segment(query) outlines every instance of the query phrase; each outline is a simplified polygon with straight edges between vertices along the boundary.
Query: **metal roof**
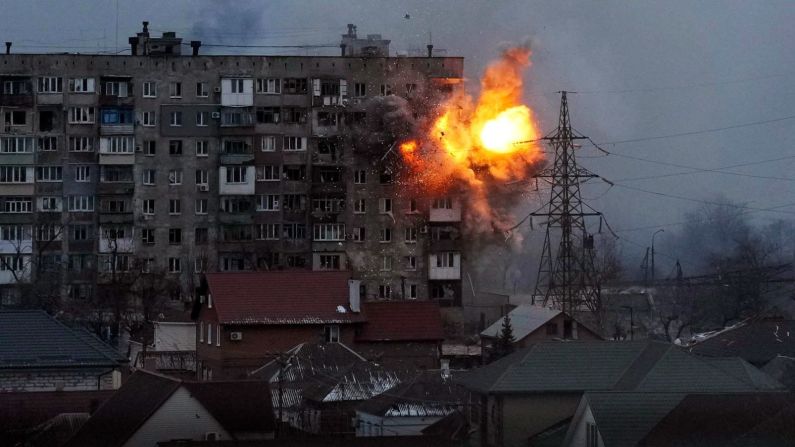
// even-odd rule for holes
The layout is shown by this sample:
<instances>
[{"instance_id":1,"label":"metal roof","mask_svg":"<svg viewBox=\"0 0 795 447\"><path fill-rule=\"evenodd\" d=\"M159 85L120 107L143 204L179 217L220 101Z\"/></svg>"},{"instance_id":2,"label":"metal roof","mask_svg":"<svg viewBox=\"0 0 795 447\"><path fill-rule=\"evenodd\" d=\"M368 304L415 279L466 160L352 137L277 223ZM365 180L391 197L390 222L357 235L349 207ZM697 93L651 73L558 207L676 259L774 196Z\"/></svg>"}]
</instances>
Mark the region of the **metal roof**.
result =
<instances>
[{"instance_id":1,"label":"metal roof","mask_svg":"<svg viewBox=\"0 0 795 447\"><path fill-rule=\"evenodd\" d=\"M526 305L520 305L508 313L509 314L515 340L521 340L541 327L561 313L560 310L525 304ZM505 317L502 317L480 333L481 336L495 338L501 333L503 324Z\"/></svg>"}]
</instances>

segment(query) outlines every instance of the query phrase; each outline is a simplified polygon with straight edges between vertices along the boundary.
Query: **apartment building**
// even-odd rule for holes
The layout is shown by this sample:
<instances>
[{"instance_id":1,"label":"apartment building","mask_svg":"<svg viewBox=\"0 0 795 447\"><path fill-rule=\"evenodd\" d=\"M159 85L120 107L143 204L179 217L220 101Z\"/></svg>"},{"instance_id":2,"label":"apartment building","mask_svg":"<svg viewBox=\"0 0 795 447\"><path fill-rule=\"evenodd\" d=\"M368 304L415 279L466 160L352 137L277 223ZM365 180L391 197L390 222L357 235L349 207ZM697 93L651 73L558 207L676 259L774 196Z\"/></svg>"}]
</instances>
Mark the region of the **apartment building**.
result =
<instances>
[{"instance_id":1,"label":"apartment building","mask_svg":"<svg viewBox=\"0 0 795 447\"><path fill-rule=\"evenodd\" d=\"M167 298L174 306L191 300L204 272L276 269L349 270L360 280L365 299L437 299L444 305L460 305L463 255L459 235L462 205L456 197L431 197L399 185L401 163L377 106L397 97L418 117L431 101L453 92L463 77L463 58L433 56L431 47L426 57L389 57L389 41L375 34L359 39L352 24L342 39L340 56L285 56L199 55L201 42L192 41L190 55L173 32L150 37L145 21L143 31L130 38L131 55L49 54L15 54L9 49L0 58L0 218L0 296L4 305L19 304L33 288L77 305L92 298L119 274L159 272L174 281Z\"/></svg>"}]
</instances>

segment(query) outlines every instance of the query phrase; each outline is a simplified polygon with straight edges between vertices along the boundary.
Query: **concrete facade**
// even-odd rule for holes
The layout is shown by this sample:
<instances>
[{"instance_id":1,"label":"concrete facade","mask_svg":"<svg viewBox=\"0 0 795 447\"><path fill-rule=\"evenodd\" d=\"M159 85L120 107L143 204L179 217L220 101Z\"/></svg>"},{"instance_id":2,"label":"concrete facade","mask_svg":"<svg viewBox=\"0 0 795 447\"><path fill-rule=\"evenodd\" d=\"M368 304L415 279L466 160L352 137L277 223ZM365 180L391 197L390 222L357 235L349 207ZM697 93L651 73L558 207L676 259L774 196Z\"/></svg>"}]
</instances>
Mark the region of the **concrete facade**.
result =
<instances>
[{"instance_id":1,"label":"concrete facade","mask_svg":"<svg viewBox=\"0 0 795 447\"><path fill-rule=\"evenodd\" d=\"M114 273L144 268L164 273L176 284L166 298L176 308L192 300L203 272L289 268L354 270L366 299L436 299L445 305L461 305L462 264L467 260L458 240L448 237L460 229L461 204L452 198L427 196L422 191L410 192L396 182L401 164L372 105L399 96L416 115L432 100L449 94L463 77L463 58L446 57L390 57L349 51L345 57L180 55L177 37L149 38L147 31L137 36L133 55L0 54L0 144L0 222L1 234L0 303L14 305L24 298L19 285L52 283L52 295L84 306Z\"/></svg>"}]
</instances>

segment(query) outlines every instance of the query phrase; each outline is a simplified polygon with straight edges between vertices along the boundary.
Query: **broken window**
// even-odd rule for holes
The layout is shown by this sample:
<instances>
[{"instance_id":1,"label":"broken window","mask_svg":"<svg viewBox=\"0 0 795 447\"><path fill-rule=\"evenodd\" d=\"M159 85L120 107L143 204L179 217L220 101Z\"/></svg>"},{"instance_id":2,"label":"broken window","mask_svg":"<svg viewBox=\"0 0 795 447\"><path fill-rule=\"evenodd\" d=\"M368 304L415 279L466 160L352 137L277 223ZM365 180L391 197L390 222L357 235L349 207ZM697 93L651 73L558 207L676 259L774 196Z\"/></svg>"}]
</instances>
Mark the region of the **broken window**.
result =
<instances>
[{"instance_id":1,"label":"broken window","mask_svg":"<svg viewBox=\"0 0 795 447\"><path fill-rule=\"evenodd\" d=\"M53 111L39 111L39 131L52 131L54 127L56 115Z\"/></svg>"}]
</instances>

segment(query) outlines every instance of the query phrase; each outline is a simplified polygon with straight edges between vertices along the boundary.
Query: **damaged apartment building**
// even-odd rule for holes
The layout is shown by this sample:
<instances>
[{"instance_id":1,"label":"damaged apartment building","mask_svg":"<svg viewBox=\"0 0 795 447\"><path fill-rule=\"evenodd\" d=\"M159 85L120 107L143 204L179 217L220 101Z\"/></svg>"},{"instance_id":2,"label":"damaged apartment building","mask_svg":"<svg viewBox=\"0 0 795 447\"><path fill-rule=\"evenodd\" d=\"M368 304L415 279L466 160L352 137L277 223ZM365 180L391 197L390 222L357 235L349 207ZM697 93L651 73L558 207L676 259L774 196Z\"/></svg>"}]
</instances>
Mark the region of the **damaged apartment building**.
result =
<instances>
[{"instance_id":1,"label":"damaged apartment building","mask_svg":"<svg viewBox=\"0 0 795 447\"><path fill-rule=\"evenodd\" d=\"M374 34L360 39L353 24L342 37L339 56L200 55L201 41L183 42L173 32L151 37L145 21L142 32L129 39L131 55L63 54L14 54L9 43L0 58L0 282L3 306L20 305L32 285L49 288L50 299L86 304L117 274L158 272L174 281L166 299L175 307L192 299L204 272L287 269L350 270L360 282L365 299L436 299L443 305L460 305L462 269L460 230L463 203L455 197L431 197L411 190L400 183L400 157L394 149L395 137L386 127L384 115L397 103L416 119L433 103L461 86L464 58L434 56L432 46L423 57L389 57L389 42Z\"/></svg>"}]
</instances>

